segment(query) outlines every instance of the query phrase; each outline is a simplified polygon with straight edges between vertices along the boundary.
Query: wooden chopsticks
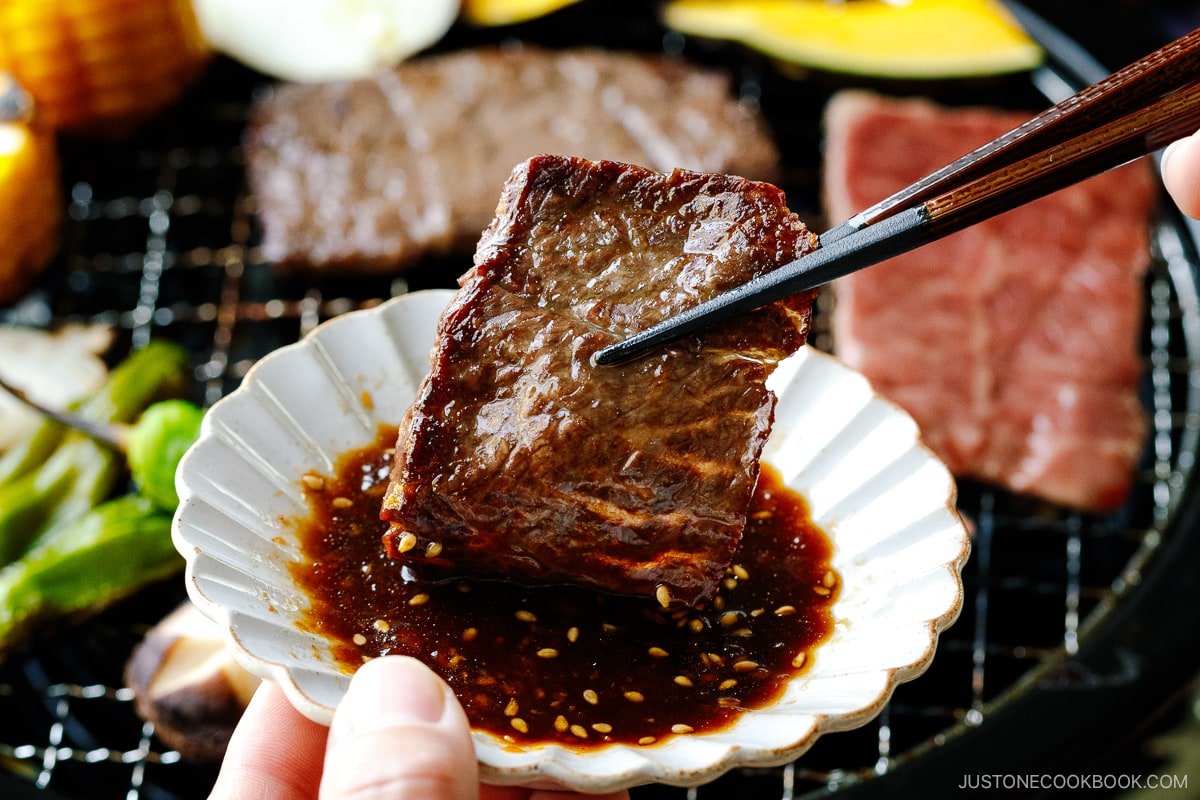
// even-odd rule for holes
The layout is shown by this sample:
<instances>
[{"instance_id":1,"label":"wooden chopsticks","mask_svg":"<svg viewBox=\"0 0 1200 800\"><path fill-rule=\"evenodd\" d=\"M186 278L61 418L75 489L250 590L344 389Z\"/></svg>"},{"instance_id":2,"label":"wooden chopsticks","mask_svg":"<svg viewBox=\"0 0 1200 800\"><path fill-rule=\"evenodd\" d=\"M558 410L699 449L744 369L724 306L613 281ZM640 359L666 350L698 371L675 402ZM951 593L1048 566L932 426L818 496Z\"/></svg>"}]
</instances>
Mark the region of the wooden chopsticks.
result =
<instances>
[{"instance_id":1,"label":"wooden chopsticks","mask_svg":"<svg viewBox=\"0 0 1200 800\"><path fill-rule=\"evenodd\" d=\"M728 317L817 286L908 251L1154 151L1200 128L1200 32L1199 28L1057 104L1023 124L822 234L818 250L597 352L592 360L599 366L620 363Z\"/></svg>"}]
</instances>

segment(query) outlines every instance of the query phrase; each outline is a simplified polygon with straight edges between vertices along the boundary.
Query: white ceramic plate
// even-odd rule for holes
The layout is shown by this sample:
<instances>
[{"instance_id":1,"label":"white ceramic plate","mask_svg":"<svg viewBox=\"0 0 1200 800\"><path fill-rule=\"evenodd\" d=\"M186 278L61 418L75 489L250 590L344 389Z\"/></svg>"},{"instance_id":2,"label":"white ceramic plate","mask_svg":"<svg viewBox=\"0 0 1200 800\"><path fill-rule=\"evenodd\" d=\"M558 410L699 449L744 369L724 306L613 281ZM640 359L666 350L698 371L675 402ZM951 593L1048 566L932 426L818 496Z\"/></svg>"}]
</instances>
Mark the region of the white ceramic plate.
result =
<instances>
[{"instance_id":1,"label":"white ceramic plate","mask_svg":"<svg viewBox=\"0 0 1200 800\"><path fill-rule=\"evenodd\" d=\"M833 564L842 577L832 635L817 649L812 666L770 707L745 713L735 724L719 732L674 737L649 747L612 746L583 752L555 744L516 749L480 731L474 735L486 781L597 792L656 782L690 786L706 782L736 766L773 766L799 757L822 733L862 726L881 710L897 684L920 675L932 659L939 633L955 620L962 605L961 569L970 549L967 532L954 507L956 487L946 468L921 445L912 418L873 392L865 379L829 356L807 348L784 363L771 380L779 399L775 428L763 457L810 503L813 518L834 540ZM330 475L340 454L372 443L380 423L394 424L402 417L427 369L437 319L453 291L421 291L327 322L303 340L262 358L236 390L208 411L200 438L181 463L176 479L181 500L174 527L175 544L187 560L187 589L199 608L226 629L236 659L251 672L280 684L301 713L327 724L350 679L335 662L329 642L296 626L309 601L294 585L287 565L301 556L292 520L308 515L299 477L308 470Z\"/></svg>"}]
</instances>

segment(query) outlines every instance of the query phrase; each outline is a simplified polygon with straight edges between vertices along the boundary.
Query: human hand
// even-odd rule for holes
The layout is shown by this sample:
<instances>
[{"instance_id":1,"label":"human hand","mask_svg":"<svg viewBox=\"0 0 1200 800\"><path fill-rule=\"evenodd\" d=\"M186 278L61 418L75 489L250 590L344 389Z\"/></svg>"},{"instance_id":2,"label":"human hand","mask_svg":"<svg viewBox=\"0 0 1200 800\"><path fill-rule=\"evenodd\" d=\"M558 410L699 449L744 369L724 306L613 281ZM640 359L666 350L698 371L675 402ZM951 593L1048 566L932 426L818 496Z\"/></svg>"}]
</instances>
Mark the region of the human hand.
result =
<instances>
[{"instance_id":1,"label":"human hand","mask_svg":"<svg viewBox=\"0 0 1200 800\"><path fill-rule=\"evenodd\" d=\"M328 730L298 713L275 683L264 682L250 703L232 737L210 800L410 800L583 800L584 795L482 785L466 716L449 687L422 663L406 657L390 656L371 660L357 670ZM588 800L630 800L627 791L603 796L587 795Z\"/></svg>"},{"instance_id":2,"label":"human hand","mask_svg":"<svg viewBox=\"0 0 1200 800\"><path fill-rule=\"evenodd\" d=\"M1161 164L1162 178L1167 191L1183 213L1190 217L1200 219L1200 133L1172 142L1164 152Z\"/></svg>"}]
</instances>

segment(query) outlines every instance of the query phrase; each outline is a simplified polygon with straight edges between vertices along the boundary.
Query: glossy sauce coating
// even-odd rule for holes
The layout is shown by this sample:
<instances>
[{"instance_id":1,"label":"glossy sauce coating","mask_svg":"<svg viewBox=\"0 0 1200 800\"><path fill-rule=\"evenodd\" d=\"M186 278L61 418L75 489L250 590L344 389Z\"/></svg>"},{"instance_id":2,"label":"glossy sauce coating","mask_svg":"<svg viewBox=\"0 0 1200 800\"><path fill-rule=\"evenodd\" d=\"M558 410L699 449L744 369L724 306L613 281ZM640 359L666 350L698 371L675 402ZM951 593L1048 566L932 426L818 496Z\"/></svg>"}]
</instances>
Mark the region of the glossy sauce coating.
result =
<instances>
[{"instance_id":1,"label":"glossy sauce coating","mask_svg":"<svg viewBox=\"0 0 1200 800\"><path fill-rule=\"evenodd\" d=\"M313 602L304 625L335 642L336 655L348 673L368 658L390 653L414 655L435 669L453 687L474 725L515 743L558 742L579 748L614 743L650 745L675 735L717 730L731 724L743 710L767 705L781 693L788 680L806 669L832 628L831 607L838 591L838 576L829 563L832 548L825 534L810 522L804 499L785 487L772 469L764 467L741 548L716 597L696 609L666 610L643 598L621 597L568 586L530 586L496 580L417 582L385 554L380 539L387 525L378 519L379 500L386 488L396 429L382 429L374 445L342 456L332 476L308 475L303 483L313 515L299 524L306 561L293 567L294 576Z\"/></svg>"}]
</instances>

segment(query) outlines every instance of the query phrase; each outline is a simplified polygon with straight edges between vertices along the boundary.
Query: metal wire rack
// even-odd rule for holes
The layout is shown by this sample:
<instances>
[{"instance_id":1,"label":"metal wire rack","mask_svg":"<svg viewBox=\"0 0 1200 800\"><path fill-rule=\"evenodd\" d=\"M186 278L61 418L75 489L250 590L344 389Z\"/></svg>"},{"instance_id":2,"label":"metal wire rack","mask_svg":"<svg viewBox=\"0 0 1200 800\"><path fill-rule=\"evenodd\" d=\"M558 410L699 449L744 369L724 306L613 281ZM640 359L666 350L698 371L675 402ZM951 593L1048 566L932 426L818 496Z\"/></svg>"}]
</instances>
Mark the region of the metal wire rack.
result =
<instances>
[{"instance_id":1,"label":"metal wire rack","mask_svg":"<svg viewBox=\"0 0 1200 800\"><path fill-rule=\"evenodd\" d=\"M1073 658L1150 571L1163 568L1161 552L1172 539L1193 533L1177 523L1182 499L1188 496L1200 435L1200 321L1195 246L1187 226L1166 215L1158 225L1147 297L1145 401L1154 425L1133 498L1120 512L1103 518L1077 514L968 482L960 486L960 507L975 524L973 555L964 575L967 602L959 621L944 636L928 673L900 687L876 721L858 730L826 736L798 761L781 769L739 770L696 790L643 787L634 798L795 797L837 793L869 785L976 731L987 731L993 715L1049 682L1087 682L1089 675L1072 673ZM125 142L67 141L62 145L68 206L63 248L57 263L25 301L0 313L0 321L44 325L68 320L107 321L119 332L120 351L159 337L181 342L195 355L195 400L209 404L233 389L257 358L304 335L320 322L412 289L451 285L465 264L452 259L431 263L401 278L284 274L263 260L257 246L253 198L245 191L240 140L247 108L260 77L222 60L177 111ZM180 800L207 795L216 766L190 763L155 739L152 726L138 719L122 677L125 659L144 631L185 597L179 581L157 585L79 627L53 632L0 667L0 770L36 796ZM741 66L744 96L758 97L792 153L817 153L814 118L778 114L779 83L791 80ZM802 207L815 182L815 166L799 161L790 164L789 180ZM828 347L828 335L818 327L815 346Z\"/></svg>"}]
</instances>

